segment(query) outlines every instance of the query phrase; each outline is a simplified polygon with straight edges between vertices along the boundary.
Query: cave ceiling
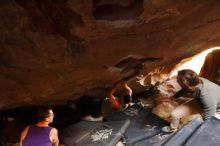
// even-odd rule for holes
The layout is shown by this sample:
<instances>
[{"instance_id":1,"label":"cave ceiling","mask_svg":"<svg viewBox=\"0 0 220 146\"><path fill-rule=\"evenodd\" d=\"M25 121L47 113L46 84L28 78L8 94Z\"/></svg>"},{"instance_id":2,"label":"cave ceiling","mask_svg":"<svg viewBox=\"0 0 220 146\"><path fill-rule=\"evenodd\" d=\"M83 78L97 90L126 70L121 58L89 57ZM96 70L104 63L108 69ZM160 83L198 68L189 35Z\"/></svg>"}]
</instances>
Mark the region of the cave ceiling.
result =
<instances>
[{"instance_id":1,"label":"cave ceiling","mask_svg":"<svg viewBox=\"0 0 220 146\"><path fill-rule=\"evenodd\" d=\"M156 68L163 67L168 67L177 63L182 59L196 54L207 48L218 46L220 43L220 1L216 0L0 0L0 84L0 109L11 108L26 105L38 105L48 103L59 104L69 99L76 99L84 95L103 97L109 89L117 82L121 80L127 80L128 82L134 80L136 75L145 74Z\"/></svg>"}]
</instances>

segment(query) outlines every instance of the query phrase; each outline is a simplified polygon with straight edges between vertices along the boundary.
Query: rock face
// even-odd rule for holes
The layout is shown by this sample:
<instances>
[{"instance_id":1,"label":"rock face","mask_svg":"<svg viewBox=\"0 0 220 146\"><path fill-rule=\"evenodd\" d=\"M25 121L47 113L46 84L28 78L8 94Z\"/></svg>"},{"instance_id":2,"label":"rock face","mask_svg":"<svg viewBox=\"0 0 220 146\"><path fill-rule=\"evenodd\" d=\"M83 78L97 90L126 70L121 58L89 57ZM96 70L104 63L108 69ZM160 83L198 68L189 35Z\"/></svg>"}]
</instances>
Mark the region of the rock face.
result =
<instances>
[{"instance_id":1,"label":"rock face","mask_svg":"<svg viewBox=\"0 0 220 146\"><path fill-rule=\"evenodd\" d=\"M214 82L219 85L220 85L220 65L219 67L220 61L220 51L218 50L216 50L212 52L207 55L207 56L200 74L201 76L210 80L213 82Z\"/></svg>"},{"instance_id":2,"label":"rock face","mask_svg":"<svg viewBox=\"0 0 220 146\"><path fill-rule=\"evenodd\" d=\"M123 79L131 81L134 80L135 75L147 73L153 69L164 66L170 67L182 59L193 55L207 48L217 46L220 42L220 22L219 10L220 1L216 0L184 0L180 1L172 0L156 0L152 1L144 0L0 0L0 7L0 109L11 108L26 105L38 105L48 103L55 104L59 104L68 99L76 99L84 95L97 96L104 97L108 89L118 81Z\"/></svg>"}]
</instances>

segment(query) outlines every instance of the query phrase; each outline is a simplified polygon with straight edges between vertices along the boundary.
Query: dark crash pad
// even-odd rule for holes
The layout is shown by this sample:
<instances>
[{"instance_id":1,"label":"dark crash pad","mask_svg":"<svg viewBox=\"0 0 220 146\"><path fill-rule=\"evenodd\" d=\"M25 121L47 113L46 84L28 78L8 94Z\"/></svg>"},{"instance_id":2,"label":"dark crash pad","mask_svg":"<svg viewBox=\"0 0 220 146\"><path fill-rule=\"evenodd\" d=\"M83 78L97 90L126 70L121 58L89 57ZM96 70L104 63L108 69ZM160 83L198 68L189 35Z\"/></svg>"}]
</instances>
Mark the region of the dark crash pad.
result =
<instances>
[{"instance_id":1,"label":"dark crash pad","mask_svg":"<svg viewBox=\"0 0 220 146\"><path fill-rule=\"evenodd\" d=\"M202 125L203 121L204 120L199 119L195 119L193 120L186 125L181 129L179 130L170 137L167 141L163 143L163 146L181 146L185 144L187 140L191 137L196 130Z\"/></svg>"},{"instance_id":2,"label":"dark crash pad","mask_svg":"<svg viewBox=\"0 0 220 146\"><path fill-rule=\"evenodd\" d=\"M117 144L117 143L121 138L123 134L126 130L130 123L130 121L129 120L126 120L122 121L106 122L100 123L96 122L82 121L76 124L69 126L64 129L60 131L60 141L66 146L113 146Z\"/></svg>"},{"instance_id":3,"label":"dark crash pad","mask_svg":"<svg viewBox=\"0 0 220 146\"><path fill-rule=\"evenodd\" d=\"M204 120L199 119L195 119L186 125L181 129L174 133L164 133L162 132L152 137L149 137L143 140L139 141L134 144L134 146L183 146L189 138L194 132L195 131L202 125L203 121Z\"/></svg>"},{"instance_id":4,"label":"dark crash pad","mask_svg":"<svg viewBox=\"0 0 220 146\"><path fill-rule=\"evenodd\" d=\"M165 126L169 125L169 123L160 118L154 114L150 112L138 104L134 104L126 109L122 112L117 112L110 115L106 117L105 118L106 121L111 122L113 121L129 119L131 122L131 123L126 131L124 135L126 141L126 145L135 145L135 143L136 143L147 138L149 138L157 135L161 133L161 128Z\"/></svg>"},{"instance_id":5,"label":"dark crash pad","mask_svg":"<svg viewBox=\"0 0 220 146\"><path fill-rule=\"evenodd\" d=\"M148 137L139 141L137 141L132 144L134 146L163 146L163 143L172 136L172 133L166 133L160 132L162 133L158 133L158 134L151 137Z\"/></svg>"},{"instance_id":6,"label":"dark crash pad","mask_svg":"<svg viewBox=\"0 0 220 146\"><path fill-rule=\"evenodd\" d=\"M220 120L214 117L213 117L209 119L202 124L199 129L195 131L188 141L186 142L185 146L220 146Z\"/></svg>"},{"instance_id":7,"label":"dark crash pad","mask_svg":"<svg viewBox=\"0 0 220 146\"><path fill-rule=\"evenodd\" d=\"M78 123L68 127L60 132L61 137L61 142L67 146L73 146L77 145L84 146L93 145L101 146L99 145L115 146L118 141L123 137L126 144L126 146L208 146L206 145L215 146L220 146L220 138L219 134L220 128L220 120L214 117L204 122L202 120L198 119L193 120L175 133L169 133L169 134L161 132L161 128L170 124L168 123L152 113L145 109L141 105L135 104L125 110L121 112L115 112L104 118L106 122L100 123L94 122L82 121ZM105 138L107 134L107 138Z\"/></svg>"}]
</instances>

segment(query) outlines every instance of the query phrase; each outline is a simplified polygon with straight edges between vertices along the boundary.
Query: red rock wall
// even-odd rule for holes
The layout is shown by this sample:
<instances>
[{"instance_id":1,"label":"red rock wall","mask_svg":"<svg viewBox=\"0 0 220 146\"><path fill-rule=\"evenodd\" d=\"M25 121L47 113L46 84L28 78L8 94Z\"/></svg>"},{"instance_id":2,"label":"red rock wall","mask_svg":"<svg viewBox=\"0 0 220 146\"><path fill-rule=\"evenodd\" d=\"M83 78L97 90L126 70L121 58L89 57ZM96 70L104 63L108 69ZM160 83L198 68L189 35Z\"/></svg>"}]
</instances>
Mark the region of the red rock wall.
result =
<instances>
[{"instance_id":1,"label":"red rock wall","mask_svg":"<svg viewBox=\"0 0 220 146\"><path fill-rule=\"evenodd\" d=\"M173 0L158 0L154 1L140 0L124 0L120 1L100 0L0 0L0 7L0 109L9 108L26 105L35 105L51 103L54 104L60 104L64 102L68 99L77 99L84 95L103 97L109 89L117 82L123 79L133 83L137 82L135 76L141 74L146 74L156 68L174 64L184 58L192 56L207 48L220 45L220 25L219 21L220 5L220 1L216 0L183 0L179 1Z\"/></svg>"},{"instance_id":2,"label":"red rock wall","mask_svg":"<svg viewBox=\"0 0 220 146\"><path fill-rule=\"evenodd\" d=\"M210 80L218 84L219 86L220 84L220 50L217 50L213 51L214 52L208 54L205 61L200 73L201 76Z\"/></svg>"}]
</instances>

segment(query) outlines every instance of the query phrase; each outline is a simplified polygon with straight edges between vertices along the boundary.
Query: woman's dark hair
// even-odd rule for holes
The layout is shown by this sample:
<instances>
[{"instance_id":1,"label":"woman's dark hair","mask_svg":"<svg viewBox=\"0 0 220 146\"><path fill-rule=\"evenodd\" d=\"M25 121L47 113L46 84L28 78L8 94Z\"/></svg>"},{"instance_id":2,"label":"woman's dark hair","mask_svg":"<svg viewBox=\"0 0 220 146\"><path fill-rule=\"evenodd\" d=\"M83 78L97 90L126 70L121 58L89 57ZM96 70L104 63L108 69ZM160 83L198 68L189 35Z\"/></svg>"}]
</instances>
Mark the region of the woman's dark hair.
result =
<instances>
[{"instance_id":1,"label":"woman's dark hair","mask_svg":"<svg viewBox=\"0 0 220 146\"><path fill-rule=\"evenodd\" d=\"M186 88L191 87L193 87L199 84L200 83L200 79L196 72L193 71L189 69L186 69L178 71L177 81L178 81L183 88L186 87Z\"/></svg>"},{"instance_id":2,"label":"woman's dark hair","mask_svg":"<svg viewBox=\"0 0 220 146\"><path fill-rule=\"evenodd\" d=\"M38 122L43 121L47 118L49 114L49 110L51 110L51 108L49 107L40 107L37 113L37 118Z\"/></svg>"}]
</instances>

